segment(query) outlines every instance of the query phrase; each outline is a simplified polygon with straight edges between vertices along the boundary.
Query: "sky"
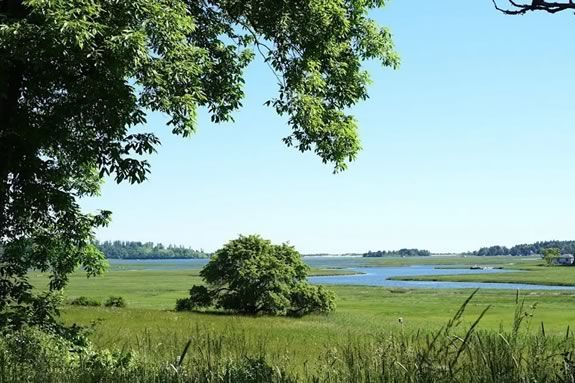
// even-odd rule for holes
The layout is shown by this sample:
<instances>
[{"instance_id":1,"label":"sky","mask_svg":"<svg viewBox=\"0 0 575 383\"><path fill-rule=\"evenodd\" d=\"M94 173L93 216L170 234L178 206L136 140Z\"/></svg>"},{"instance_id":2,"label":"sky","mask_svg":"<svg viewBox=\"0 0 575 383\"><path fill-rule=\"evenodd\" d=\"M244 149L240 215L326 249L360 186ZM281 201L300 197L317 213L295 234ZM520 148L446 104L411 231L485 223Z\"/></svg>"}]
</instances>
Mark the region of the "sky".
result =
<instances>
[{"instance_id":1,"label":"sky","mask_svg":"<svg viewBox=\"0 0 575 383\"><path fill-rule=\"evenodd\" d=\"M551 239L575 239L575 141L574 116L575 14L506 16L496 12L490 0L392 1L372 15L381 24L391 29L402 63L397 71L372 62L365 63L373 79L368 100L351 109L359 121L363 150L345 172L336 174L315 155L284 146L280 139L290 134L286 122L262 103L275 95L277 81L264 64L255 61L246 72L246 97L232 124L211 125L206 112L201 110L197 134L187 139L171 135L164 115L150 114L146 130L155 132L163 142L151 159L152 171L148 181L139 185L105 183L100 197L82 200L85 211L113 210L112 224L96 232L100 240L138 240L183 245L212 252L240 234L257 233L275 242L288 242L302 253L341 253L396 249L404 247L428 249L434 252L460 252L494 244L511 245Z\"/></svg>"}]
</instances>

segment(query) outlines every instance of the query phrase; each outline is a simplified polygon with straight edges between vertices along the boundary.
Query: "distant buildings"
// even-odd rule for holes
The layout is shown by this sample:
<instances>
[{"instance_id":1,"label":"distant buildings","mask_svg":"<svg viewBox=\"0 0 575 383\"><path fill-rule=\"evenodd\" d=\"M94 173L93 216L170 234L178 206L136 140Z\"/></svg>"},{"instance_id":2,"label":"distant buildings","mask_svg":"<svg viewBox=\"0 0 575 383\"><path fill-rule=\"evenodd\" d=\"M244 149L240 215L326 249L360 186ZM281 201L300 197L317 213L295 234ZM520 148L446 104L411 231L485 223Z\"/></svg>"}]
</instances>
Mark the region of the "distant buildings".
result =
<instances>
[{"instance_id":1,"label":"distant buildings","mask_svg":"<svg viewBox=\"0 0 575 383\"><path fill-rule=\"evenodd\" d=\"M570 254L563 254L554 260L554 262L555 264L560 265L573 265L575 261L575 259L574 255Z\"/></svg>"}]
</instances>

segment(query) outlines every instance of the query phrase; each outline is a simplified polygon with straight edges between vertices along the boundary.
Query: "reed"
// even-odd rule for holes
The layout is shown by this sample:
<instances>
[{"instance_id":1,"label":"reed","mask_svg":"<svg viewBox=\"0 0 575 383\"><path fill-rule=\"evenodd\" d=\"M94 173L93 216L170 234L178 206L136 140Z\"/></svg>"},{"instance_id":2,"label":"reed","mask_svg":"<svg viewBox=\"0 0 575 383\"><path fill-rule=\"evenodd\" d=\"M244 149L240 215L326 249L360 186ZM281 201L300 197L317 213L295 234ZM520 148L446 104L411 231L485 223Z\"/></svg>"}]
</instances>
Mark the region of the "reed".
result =
<instances>
[{"instance_id":1,"label":"reed","mask_svg":"<svg viewBox=\"0 0 575 383\"><path fill-rule=\"evenodd\" d=\"M240 331L217 332L209 329L198 327L189 339L165 338L166 344L159 348L145 332L135 342L136 348L111 351L91 349L71 351L68 345L46 335L30 330L4 337L0 341L0 382L20 383L139 382L145 383L182 382L198 383L291 382L403 382L525 383L530 382L575 382L575 368L574 361L575 341L572 332L568 327L563 336L547 335L543 323L537 324L538 331L531 331L534 306L526 306L524 300L517 294L514 319L510 330L479 330L477 326L490 307L485 308L470 324L464 325L464 314L476 291L461 306L444 326L437 330L403 331L381 332L359 337L349 335L325 344L324 350L319 357L310 355L303 364L293 365L289 352L268 351L265 337L255 341Z\"/></svg>"}]
</instances>

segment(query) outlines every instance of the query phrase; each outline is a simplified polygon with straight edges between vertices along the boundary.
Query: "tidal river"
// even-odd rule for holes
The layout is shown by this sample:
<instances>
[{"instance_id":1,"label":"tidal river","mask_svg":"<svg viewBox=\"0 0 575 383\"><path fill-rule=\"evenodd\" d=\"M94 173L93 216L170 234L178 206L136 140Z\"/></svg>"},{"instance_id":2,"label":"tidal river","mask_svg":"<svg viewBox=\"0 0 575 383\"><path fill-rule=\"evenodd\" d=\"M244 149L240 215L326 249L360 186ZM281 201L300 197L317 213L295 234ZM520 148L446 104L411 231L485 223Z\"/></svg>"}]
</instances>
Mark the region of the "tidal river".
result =
<instances>
[{"instance_id":1,"label":"tidal river","mask_svg":"<svg viewBox=\"0 0 575 383\"><path fill-rule=\"evenodd\" d=\"M350 275L326 276L309 277L311 283L322 284L359 285L392 287L397 288L475 288L537 290L575 290L574 286L562 286L509 283L456 282L443 281L439 282L431 281L405 281L388 279L393 277L410 276L446 275L515 272L511 270L492 269L484 270L458 269L437 269L438 265L417 265L415 266L383 267L362 267L349 269L362 274Z\"/></svg>"},{"instance_id":2,"label":"tidal river","mask_svg":"<svg viewBox=\"0 0 575 383\"><path fill-rule=\"evenodd\" d=\"M383 267L361 267L361 258L338 256L340 257L304 257L305 261L312 267L319 268L335 268L353 271L359 273L354 275L318 276L308 278L313 283L324 284L380 286L399 288L475 288L537 290L575 290L575 287L565 286L541 285L513 283L450 282L418 281L404 281L388 279L393 277L408 276L443 275L494 273L515 272L511 270L492 269L482 270L472 270L468 268L454 269L438 269L439 265L426 265ZM207 263L206 259L178 259L174 260L109 260L113 270L167 270L200 269Z\"/></svg>"}]
</instances>

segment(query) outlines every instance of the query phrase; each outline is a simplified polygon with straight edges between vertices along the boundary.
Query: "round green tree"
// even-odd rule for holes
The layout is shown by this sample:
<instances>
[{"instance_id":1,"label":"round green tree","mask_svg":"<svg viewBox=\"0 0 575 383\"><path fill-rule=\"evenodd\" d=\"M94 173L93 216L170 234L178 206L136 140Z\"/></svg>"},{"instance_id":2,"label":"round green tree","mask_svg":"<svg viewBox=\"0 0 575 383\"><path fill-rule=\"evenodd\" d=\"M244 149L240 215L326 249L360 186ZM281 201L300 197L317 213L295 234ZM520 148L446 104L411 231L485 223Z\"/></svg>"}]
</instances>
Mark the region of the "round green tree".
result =
<instances>
[{"instance_id":1,"label":"round green tree","mask_svg":"<svg viewBox=\"0 0 575 383\"><path fill-rule=\"evenodd\" d=\"M214 306L223 309L247 314L302 315L313 312L326 313L335 310L335 295L322 287L309 284L306 279L309 268L303 261L300 254L291 246L287 244L275 245L257 235L241 236L227 243L222 249L218 250L200 273L207 286L194 286L190 291L190 297L185 300L178 300L177 310Z\"/></svg>"},{"instance_id":2,"label":"round green tree","mask_svg":"<svg viewBox=\"0 0 575 383\"><path fill-rule=\"evenodd\" d=\"M561 252L559 248L546 248L541 251L543 256L543 259L546 263L549 266L553 265L561 255Z\"/></svg>"}]
</instances>

